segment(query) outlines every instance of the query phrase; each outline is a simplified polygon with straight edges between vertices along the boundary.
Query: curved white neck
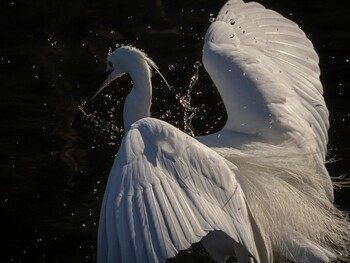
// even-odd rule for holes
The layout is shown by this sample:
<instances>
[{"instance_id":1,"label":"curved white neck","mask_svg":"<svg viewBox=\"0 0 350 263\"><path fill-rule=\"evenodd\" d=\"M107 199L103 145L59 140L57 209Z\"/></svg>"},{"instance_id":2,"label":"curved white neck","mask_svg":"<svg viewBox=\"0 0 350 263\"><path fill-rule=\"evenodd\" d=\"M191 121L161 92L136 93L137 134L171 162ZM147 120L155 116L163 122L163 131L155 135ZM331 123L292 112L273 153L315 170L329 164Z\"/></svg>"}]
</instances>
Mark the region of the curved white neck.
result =
<instances>
[{"instance_id":1,"label":"curved white neck","mask_svg":"<svg viewBox=\"0 0 350 263\"><path fill-rule=\"evenodd\" d=\"M123 114L125 131L128 131L131 125L138 120L150 116L150 110L152 98L152 94L151 75L150 68L146 61L141 61L139 60L134 63L129 63L133 66L126 70L132 78L133 83L133 87L131 91L127 97L124 106L124 110Z\"/></svg>"}]
</instances>

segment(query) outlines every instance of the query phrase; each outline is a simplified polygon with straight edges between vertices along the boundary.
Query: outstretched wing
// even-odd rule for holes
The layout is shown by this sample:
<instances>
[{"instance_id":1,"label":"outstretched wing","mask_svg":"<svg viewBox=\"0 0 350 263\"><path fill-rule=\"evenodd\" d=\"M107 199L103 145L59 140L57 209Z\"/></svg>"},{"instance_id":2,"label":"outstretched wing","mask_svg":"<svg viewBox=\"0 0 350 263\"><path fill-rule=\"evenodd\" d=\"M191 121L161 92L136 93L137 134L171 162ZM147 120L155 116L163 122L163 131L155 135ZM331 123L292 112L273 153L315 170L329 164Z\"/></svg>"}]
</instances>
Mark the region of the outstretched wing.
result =
<instances>
[{"instance_id":1,"label":"outstretched wing","mask_svg":"<svg viewBox=\"0 0 350 263\"><path fill-rule=\"evenodd\" d=\"M228 120L224 130L237 132L254 136L266 142L280 143L291 138L300 147L307 147L309 153L318 154L319 158L324 162L327 149L328 112L322 95L323 91L319 77L320 73L318 64L319 60L312 44L298 25L275 12L267 9L255 2L245 3L241 0L230 0L223 6L215 22L212 23L207 32L204 45L203 60L205 67L219 90L227 110Z\"/></svg>"},{"instance_id":2,"label":"outstretched wing","mask_svg":"<svg viewBox=\"0 0 350 263\"><path fill-rule=\"evenodd\" d=\"M246 204L244 194L237 180L237 168L213 151L171 125L157 119L145 118L133 124L124 138L109 177L105 193L100 217L98 241L98 262L163 262L168 258L175 256L179 250L188 248L192 243L197 242L213 230L221 230L234 240L243 245L258 262L268 262L265 244L256 245L257 233L253 233L252 228L253 222Z\"/></svg>"},{"instance_id":3,"label":"outstretched wing","mask_svg":"<svg viewBox=\"0 0 350 263\"><path fill-rule=\"evenodd\" d=\"M327 148L329 122L328 121L328 111L324 102L322 86L319 78L320 72L318 64L319 60L312 44L298 25L273 11L266 9L260 4L253 2L245 3L241 0L230 0L222 8L215 22L211 24L206 34L203 55L204 65L219 91L226 107L228 118L227 122L220 134L226 144L237 148L241 144L258 141L276 145L286 144L296 146L301 149L300 154L307 154L312 157L317 170L325 179L324 190L330 200L333 200L333 187L327 171L324 165ZM212 146L222 146L219 135L201 137L202 142ZM237 137L242 139L237 141Z\"/></svg>"}]
</instances>

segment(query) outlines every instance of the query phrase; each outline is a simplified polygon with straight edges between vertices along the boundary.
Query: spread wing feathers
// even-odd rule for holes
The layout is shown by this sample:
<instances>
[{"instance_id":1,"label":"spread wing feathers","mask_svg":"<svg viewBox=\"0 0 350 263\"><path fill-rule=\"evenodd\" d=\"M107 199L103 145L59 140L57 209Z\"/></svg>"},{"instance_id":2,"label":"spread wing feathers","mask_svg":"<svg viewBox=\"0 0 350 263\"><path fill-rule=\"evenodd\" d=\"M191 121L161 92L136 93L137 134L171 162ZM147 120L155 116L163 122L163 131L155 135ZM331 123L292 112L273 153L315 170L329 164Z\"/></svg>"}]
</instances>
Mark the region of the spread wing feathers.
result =
<instances>
[{"instance_id":1,"label":"spread wing feathers","mask_svg":"<svg viewBox=\"0 0 350 263\"><path fill-rule=\"evenodd\" d=\"M265 9L262 5L254 2L246 3L240 0L230 0L222 8L215 22L213 22L207 31L203 55L204 64L222 96L227 108L230 125L224 128L244 133L255 134L268 141L280 142L288 138L293 140L301 147L309 147L309 152L318 154L320 160L324 162L327 148L328 112L322 95L323 91L319 78L320 70L318 65L319 59L312 44L298 25L273 11ZM237 106L229 106L238 103L241 109L230 121L229 110L238 110ZM241 118L242 122L237 122L237 115ZM230 79L225 82L225 74ZM230 85L223 85L226 83L233 83ZM224 75L219 71L225 71ZM228 70L232 74L226 74ZM236 87L232 87L234 82Z\"/></svg>"},{"instance_id":2,"label":"spread wing feathers","mask_svg":"<svg viewBox=\"0 0 350 263\"><path fill-rule=\"evenodd\" d=\"M167 123L156 119L146 118L134 123L124 138L109 177L100 217L98 247L98 262L112 262L108 259L118 260L115 262L163 262L168 258L175 256L179 251L188 248L192 243L197 242L210 231L221 230L238 243L242 244L253 257L259 262L270 262L268 256L271 252L266 249L264 242L255 242L263 235L257 233L253 233L251 224L257 226L251 217L247 207L244 194L236 178L238 172L235 166L213 151ZM259 255L264 255L264 259L259 259ZM253 230L259 232L258 228Z\"/></svg>"}]
</instances>

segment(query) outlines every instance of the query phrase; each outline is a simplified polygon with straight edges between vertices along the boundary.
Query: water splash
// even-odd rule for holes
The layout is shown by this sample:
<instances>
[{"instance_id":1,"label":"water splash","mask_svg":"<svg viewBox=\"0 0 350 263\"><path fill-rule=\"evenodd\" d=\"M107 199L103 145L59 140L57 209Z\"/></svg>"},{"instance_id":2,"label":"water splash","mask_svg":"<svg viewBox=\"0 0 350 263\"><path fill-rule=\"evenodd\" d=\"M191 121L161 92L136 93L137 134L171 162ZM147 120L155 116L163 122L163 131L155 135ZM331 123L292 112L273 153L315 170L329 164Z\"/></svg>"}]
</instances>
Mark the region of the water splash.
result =
<instances>
[{"instance_id":1,"label":"water splash","mask_svg":"<svg viewBox=\"0 0 350 263\"><path fill-rule=\"evenodd\" d=\"M118 138L121 138L123 134L123 129L118 127L122 125L117 123L117 119L115 116L117 113L116 106L120 106L121 102L116 100L111 94L104 94L104 102L97 108L105 108L108 110L96 110L95 105L91 103L87 103L87 101L83 101L78 105L78 109L81 113L83 118L86 122L86 126L93 131L104 135L106 139L108 139L110 145L114 146L118 140Z\"/></svg>"},{"instance_id":2,"label":"water splash","mask_svg":"<svg viewBox=\"0 0 350 263\"><path fill-rule=\"evenodd\" d=\"M194 129L192 125L192 120L196 114L198 110L196 107L191 106L191 95L194 85L198 82L199 78L199 68L201 67L201 63L197 60L194 65L195 73L191 78L191 79L188 90L186 95L181 97L177 96L181 104L184 108L185 110L183 119L184 123L184 132L191 135L192 136L194 136Z\"/></svg>"}]
</instances>

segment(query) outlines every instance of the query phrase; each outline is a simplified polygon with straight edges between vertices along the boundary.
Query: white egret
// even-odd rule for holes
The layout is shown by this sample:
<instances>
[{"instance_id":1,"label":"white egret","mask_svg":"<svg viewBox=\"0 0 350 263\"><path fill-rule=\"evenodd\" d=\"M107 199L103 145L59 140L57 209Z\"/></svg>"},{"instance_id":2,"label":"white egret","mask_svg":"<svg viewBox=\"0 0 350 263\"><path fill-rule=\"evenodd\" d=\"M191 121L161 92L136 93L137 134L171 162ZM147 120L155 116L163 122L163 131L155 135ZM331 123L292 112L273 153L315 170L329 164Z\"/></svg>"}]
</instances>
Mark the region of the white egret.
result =
<instances>
[{"instance_id":1,"label":"white egret","mask_svg":"<svg viewBox=\"0 0 350 263\"><path fill-rule=\"evenodd\" d=\"M133 88L126 99L124 109L125 134L109 176L101 210L98 235L98 262L163 262L200 240L216 262L225 262L228 256L236 254L238 262L254 261L264 263L288 260L296 262L328 262L349 256L350 229L347 217L333 205L333 187L325 165L327 146L328 114L322 94L322 86L319 79L318 57L311 43L299 27L293 22L255 2L245 3L241 0L230 0L223 6L216 19L210 26L205 37L203 55L204 65L222 97L228 116L227 123L220 132L206 136L193 138L167 123L150 117L152 91L151 80L151 69L156 67L153 61L136 48L126 46L116 49L108 58L108 76L98 93L109 83L125 73L129 74L133 81Z\"/></svg>"}]
</instances>

